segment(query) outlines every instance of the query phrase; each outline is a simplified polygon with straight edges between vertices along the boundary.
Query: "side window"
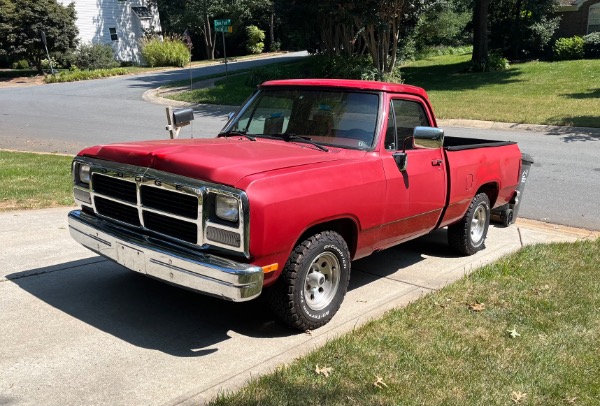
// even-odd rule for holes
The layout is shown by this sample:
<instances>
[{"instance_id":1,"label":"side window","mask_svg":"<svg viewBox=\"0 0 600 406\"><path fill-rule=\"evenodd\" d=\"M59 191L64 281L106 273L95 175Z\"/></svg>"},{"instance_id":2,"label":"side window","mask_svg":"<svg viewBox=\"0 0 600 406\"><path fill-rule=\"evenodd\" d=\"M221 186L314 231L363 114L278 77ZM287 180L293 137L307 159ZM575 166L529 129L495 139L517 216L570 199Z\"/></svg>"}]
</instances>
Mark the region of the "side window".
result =
<instances>
[{"instance_id":1,"label":"side window","mask_svg":"<svg viewBox=\"0 0 600 406\"><path fill-rule=\"evenodd\" d=\"M426 113L422 105L415 101L395 99L397 100L392 100L392 104L390 114L390 119L393 111L394 116L394 120L393 121L397 138L394 147L399 150L403 148L405 139L412 136L414 131L414 128L418 126L430 126L430 124ZM388 141L389 133L391 130L392 134L391 137L393 137L393 129L390 130L390 120L388 118L388 129L386 135L386 148L390 149ZM408 149L412 148L412 143L407 143L406 148Z\"/></svg>"}]
</instances>

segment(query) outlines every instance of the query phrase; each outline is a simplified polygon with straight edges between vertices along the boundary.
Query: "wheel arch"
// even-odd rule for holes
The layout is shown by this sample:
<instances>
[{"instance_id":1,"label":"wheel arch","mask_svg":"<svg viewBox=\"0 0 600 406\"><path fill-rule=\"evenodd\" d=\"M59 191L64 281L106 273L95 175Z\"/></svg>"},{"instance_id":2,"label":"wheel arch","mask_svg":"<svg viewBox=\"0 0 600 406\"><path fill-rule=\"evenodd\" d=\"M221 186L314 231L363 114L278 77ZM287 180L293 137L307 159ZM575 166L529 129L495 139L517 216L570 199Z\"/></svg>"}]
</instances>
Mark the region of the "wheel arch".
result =
<instances>
[{"instance_id":1,"label":"wheel arch","mask_svg":"<svg viewBox=\"0 0 600 406\"><path fill-rule=\"evenodd\" d=\"M294 244L294 246L315 234L324 231L334 231L341 235L346 242L350 254L350 258L354 258L356 252L358 239L358 225L353 219L345 217L347 218L341 218L324 221L313 225L306 229Z\"/></svg>"},{"instance_id":2,"label":"wheel arch","mask_svg":"<svg viewBox=\"0 0 600 406\"><path fill-rule=\"evenodd\" d=\"M475 196L479 194L480 193L484 193L487 195L490 202L490 208L494 207L494 206L499 194L499 184L496 182L489 182L480 186L475 194Z\"/></svg>"}]
</instances>

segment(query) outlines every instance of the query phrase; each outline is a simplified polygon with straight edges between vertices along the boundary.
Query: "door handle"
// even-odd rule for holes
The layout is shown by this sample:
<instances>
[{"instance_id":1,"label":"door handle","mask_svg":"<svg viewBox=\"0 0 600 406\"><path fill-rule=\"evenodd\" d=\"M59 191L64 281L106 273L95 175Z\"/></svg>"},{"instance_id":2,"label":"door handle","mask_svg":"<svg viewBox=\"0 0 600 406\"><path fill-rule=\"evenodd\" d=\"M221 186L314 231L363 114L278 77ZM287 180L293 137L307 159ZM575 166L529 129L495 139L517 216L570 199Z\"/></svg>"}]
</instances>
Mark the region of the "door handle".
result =
<instances>
[{"instance_id":1,"label":"door handle","mask_svg":"<svg viewBox=\"0 0 600 406\"><path fill-rule=\"evenodd\" d=\"M433 166L441 166L443 161L438 159L435 159L431 161L432 165Z\"/></svg>"}]
</instances>

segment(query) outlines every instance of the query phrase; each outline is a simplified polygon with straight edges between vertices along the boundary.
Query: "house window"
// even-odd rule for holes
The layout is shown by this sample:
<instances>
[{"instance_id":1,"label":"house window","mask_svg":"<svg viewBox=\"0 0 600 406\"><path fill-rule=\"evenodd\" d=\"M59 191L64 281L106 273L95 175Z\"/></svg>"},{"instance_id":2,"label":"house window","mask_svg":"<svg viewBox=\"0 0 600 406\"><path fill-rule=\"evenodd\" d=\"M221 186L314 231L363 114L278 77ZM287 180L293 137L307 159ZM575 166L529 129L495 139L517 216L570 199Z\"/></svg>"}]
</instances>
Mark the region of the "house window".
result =
<instances>
[{"instance_id":1,"label":"house window","mask_svg":"<svg viewBox=\"0 0 600 406\"><path fill-rule=\"evenodd\" d=\"M131 7L132 10L137 16L140 20L149 19L153 18L152 17L152 13L148 7Z\"/></svg>"},{"instance_id":2,"label":"house window","mask_svg":"<svg viewBox=\"0 0 600 406\"><path fill-rule=\"evenodd\" d=\"M109 30L110 36L112 41L118 41L118 37L117 33L116 28L111 27Z\"/></svg>"},{"instance_id":3,"label":"house window","mask_svg":"<svg viewBox=\"0 0 600 406\"><path fill-rule=\"evenodd\" d=\"M596 32L600 32L600 4L595 4L590 6L589 10L588 29L588 33Z\"/></svg>"}]
</instances>

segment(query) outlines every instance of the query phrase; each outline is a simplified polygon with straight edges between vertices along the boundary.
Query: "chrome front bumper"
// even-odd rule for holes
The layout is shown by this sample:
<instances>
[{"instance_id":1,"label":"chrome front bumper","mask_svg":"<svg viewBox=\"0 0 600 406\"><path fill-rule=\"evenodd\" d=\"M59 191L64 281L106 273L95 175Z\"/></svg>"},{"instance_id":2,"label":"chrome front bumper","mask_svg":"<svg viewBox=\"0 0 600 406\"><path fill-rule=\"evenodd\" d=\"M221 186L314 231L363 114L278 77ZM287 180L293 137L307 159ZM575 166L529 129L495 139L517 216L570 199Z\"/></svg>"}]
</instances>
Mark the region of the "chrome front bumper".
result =
<instances>
[{"instance_id":1,"label":"chrome front bumper","mask_svg":"<svg viewBox=\"0 0 600 406\"><path fill-rule=\"evenodd\" d=\"M253 299L261 293L263 282L263 270L259 267L233 261L209 254L191 252L153 238L140 235L84 213L79 210L69 212L68 220L70 234L75 240L91 250L132 270L175 285L220 298L238 302Z\"/></svg>"}]
</instances>

